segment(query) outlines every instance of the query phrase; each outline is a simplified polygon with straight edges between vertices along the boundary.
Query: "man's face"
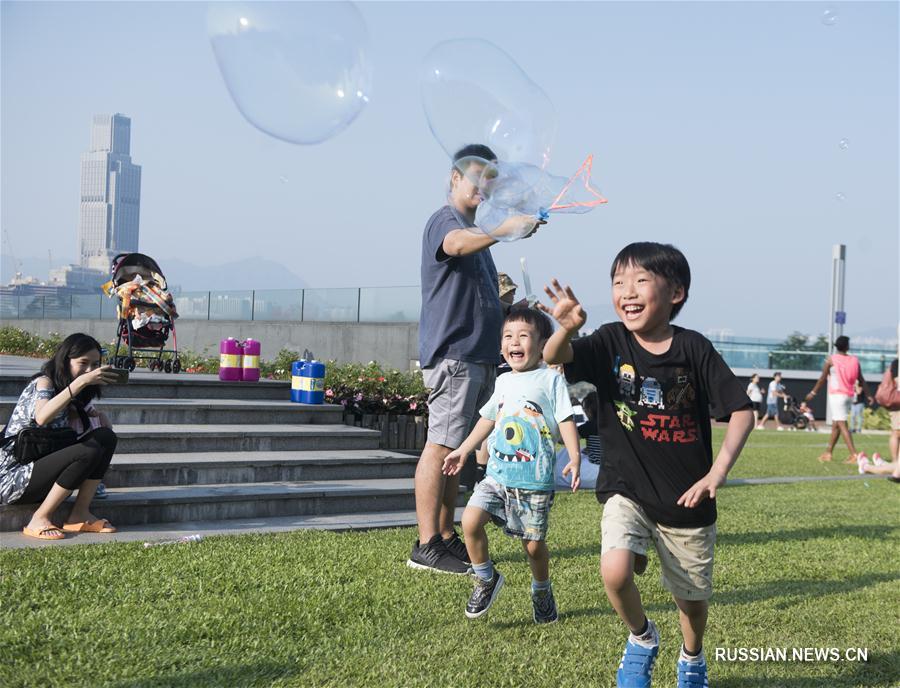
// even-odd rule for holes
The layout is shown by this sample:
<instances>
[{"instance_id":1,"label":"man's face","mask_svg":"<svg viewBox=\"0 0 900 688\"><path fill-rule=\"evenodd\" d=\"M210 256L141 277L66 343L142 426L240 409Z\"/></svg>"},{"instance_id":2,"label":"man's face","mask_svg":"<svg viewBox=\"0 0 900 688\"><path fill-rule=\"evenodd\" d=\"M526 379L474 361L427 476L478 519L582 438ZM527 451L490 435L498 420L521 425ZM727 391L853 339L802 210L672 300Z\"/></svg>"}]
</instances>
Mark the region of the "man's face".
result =
<instances>
[{"instance_id":1,"label":"man's face","mask_svg":"<svg viewBox=\"0 0 900 688\"><path fill-rule=\"evenodd\" d=\"M460 163L461 168L454 168L451 178L451 196L457 205L470 209L476 209L483 199L479 185L479 181L486 165L478 162Z\"/></svg>"}]
</instances>

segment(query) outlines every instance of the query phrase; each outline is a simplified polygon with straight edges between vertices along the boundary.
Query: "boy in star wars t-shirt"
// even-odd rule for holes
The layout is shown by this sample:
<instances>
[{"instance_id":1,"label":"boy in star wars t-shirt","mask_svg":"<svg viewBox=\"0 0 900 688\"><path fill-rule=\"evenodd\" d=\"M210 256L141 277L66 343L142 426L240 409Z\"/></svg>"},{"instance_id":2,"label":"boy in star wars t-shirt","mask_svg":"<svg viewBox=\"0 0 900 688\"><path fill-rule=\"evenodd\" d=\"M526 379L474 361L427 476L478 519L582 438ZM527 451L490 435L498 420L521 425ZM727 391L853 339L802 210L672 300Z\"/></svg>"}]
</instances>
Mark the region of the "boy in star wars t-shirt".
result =
<instances>
[{"instance_id":1,"label":"boy in star wars t-shirt","mask_svg":"<svg viewBox=\"0 0 900 688\"><path fill-rule=\"evenodd\" d=\"M683 643L677 667L678 687L707 686L707 669L702 647L712 587L712 568L716 529L715 495L738 456L753 425L752 406L741 385L708 340L696 332L670 325L688 297L691 271L683 254L673 246L647 242L627 245L614 260L611 272L613 304L621 321L604 325L586 338L572 339L587 318L572 290L556 281L546 290L553 304L552 315L561 326L544 347L544 359L551 364L564 363L568 381L588 381L596 386L599 403L598 431L605 449L604 466L597 483L597 499L603 503L601 569L608 598L631 632L617 672L617 686L649 686L659 644L655 625L646 617L633 575L643 573L648 547L654 544L661 564L663 585L672 593L680 614ZM730 417L724 441L713 463L710 414L718 418Z\"/></svg>"}]
</instances>

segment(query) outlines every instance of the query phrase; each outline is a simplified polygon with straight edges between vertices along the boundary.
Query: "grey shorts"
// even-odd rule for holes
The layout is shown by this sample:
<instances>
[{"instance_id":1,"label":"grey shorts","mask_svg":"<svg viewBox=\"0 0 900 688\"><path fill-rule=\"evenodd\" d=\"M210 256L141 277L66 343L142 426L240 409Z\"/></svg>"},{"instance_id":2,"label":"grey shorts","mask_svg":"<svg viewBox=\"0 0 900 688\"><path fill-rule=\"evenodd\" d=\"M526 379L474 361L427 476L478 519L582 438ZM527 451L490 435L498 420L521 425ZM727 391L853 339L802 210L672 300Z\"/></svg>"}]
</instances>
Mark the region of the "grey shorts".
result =
<instances>
[{"instance_id":1,"label":"grey shorts","mask_svg":"<svg viewBox=\"0 0 900 688\"><path fill-rule=\"evenodd\" d=\"M504 487L491 477L487 476L477 484L466 508L475 507L490 514L493 522L504 530L507 535L520 539L541 541L545 540L549 525L549 514L554 498L554 491L538 491Z\"/></svg>"},{"instance_id":2,"label":"grey shorts","mask_svg":"<svg viewBox=\"0 0 900 688\"><path fill-rule=\"evenodd\" d=\"M496 375L496 366L492 364L481 364L449 359L439 359L434 367L423 368L424 385L430 389L428 404L429 415L427 440L432 443L455 449L461 445L479 419L479 410L490 398L493 392Z\"/></svg>"}]
</instances>

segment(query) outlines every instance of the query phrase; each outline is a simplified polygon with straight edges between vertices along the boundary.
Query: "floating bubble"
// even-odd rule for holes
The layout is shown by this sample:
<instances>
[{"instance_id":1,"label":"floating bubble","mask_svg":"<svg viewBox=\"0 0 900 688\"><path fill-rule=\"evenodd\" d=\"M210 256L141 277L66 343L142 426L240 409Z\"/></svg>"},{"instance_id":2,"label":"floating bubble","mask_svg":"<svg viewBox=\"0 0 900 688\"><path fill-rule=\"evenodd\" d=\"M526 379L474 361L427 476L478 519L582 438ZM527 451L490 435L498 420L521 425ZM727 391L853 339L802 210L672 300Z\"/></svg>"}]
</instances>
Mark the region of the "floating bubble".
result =
<instances>
[{"instance_id":1,"label":"floating bubble","mask_svg":"<svg viewBox=\"0 0 900 688\"><path fill-rule=\"evenodd\" d=\"M282 175L278 177L280 178L279 179L282 184L284 184L288 183L289 179L286 176Z\"/></svg>"},{"instance_id":2,"label":"floating bubble","mask_svg":"<svg viewBox=\"0 0 900 688\"><path fill-rule=\"evenodd\" d=\"M849 141L847 138L843 138L839 141L839 145L840 149L845 150L849 148Z\"/></svg>"},{"instance_id":3,"label":"floating bubble","mask_svg":"<svg viewBox=\"0 0 900 688\"><path fill-rule=\"evenodd\" d=\"M846 200L846 195L842 192L838 192L835 194L835 198L837 201L841 201L841 202Z\"/></svg>"},{"instance_id":4,"label":"floating bubble","mask_svg":"<svg viewBox=\"0 0 900 688\"><path fill-rule=\"evenodd\" d=\"M592 156L589 156L575 174L569 178L551 175L532 165L517 163L489 163L484 166L477 187L483 198L476 211L475 226L499 241L512 241L528 236L539 221L548 219L551 213L584 213L607 201L591 183Z\"/></svg>"},{"instance_id":5,"label":"floating bubble","mask_svg":"<svg viewBox=\"0 0 900 688\"><path fill-rule=\"evenodd\" d=\"M834 26L837 22L838 18L838 14L836 10L832 9L828 9L823 12L821 22L827 26Z\"/></svg>"},{"instance_id":6,"label":"floating bubble","mask_svg":"<svg viewBox=\"0 0 900 688\"><path fill-rule=\"evenodd\" d=\"M488 41L473 39L460 39L440 43L426 55L421 72L421 94L426 117L430 128L438 142L451 158L463 146L474 143L488 145L499 159L509 162L527 163L544 170L549 162L556 133L556 113L547 95L527 75L509 55Z\"/></svg>"},{"instance_id":7,"label":"floating bubble","mask_svg":"<svg viewBox=\"0 0 900 688\"><path fill-rule=\"evenodd\" d=\"M318 144L342 131L360 114L371 95L371 67L368 57L368 38L365 23L357 8L351 2L223 2L210 4L207 15L208 34L220 70L231 97L241 113L253 126L278 139L299 144Z\"/></svg>"}]
</instances>

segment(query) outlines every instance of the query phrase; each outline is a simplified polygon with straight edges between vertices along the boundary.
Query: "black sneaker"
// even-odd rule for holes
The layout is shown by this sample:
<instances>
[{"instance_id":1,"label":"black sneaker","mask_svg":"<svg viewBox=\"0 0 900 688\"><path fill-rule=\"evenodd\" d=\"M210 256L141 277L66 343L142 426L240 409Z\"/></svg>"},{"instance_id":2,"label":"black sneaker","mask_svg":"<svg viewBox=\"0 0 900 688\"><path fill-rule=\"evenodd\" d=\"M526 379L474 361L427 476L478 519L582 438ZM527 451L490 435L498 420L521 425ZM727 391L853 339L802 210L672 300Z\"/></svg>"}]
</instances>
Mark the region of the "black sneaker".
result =
<instances>
[{"instance_id":1,"label":"black sneaker","mask_svg":"<svg viewBox=\"0 0 900 688\"><path fill-rule=\"evenodd\" d=\"M458 533L454 531L453 535L448 539L444 539L443 542L448 551L458 559L468 566L471 566L471 562L465 545L459 537Z\"/></svg>"},{"instance_id":2,"label":"black sneaker","mask_svg":"<svg viewBox=\"0 0 900 688\"><path fill-rule=\"evenodd\" d=\"M468 564L462 562L448 550L441 539L441 535L437 534L427 543L423 545L417 540L414 545L407 565L412 568L461 575L467 574L470 569Z\"/></svg>"},{"instance_id":3,"label":"black sneaker","mask_svg":"<svg viewBox=\"0 0 900 688\"><path fill-rule=\"evenodd\" d=\"M475 587L470 597L466 606L465 613L466 617L473 619L479 618L486 613L498 595L503 585L505 579L501 573L495 569L493 577L490 581L485 581L477 576L474 576L475 580Z\"/></svg>"},{"instance_id":4,"label":"black sneaker","mask_svg":"<svg viewBox=\"0 0 900 688\"><path fill-rule=\"evenodd\" d=\"M556 622L558 619L558 613L555 601L551 587L545 590L532 590L533 616L534 622L539 624Z\"/></svg>"}]
</instances>

